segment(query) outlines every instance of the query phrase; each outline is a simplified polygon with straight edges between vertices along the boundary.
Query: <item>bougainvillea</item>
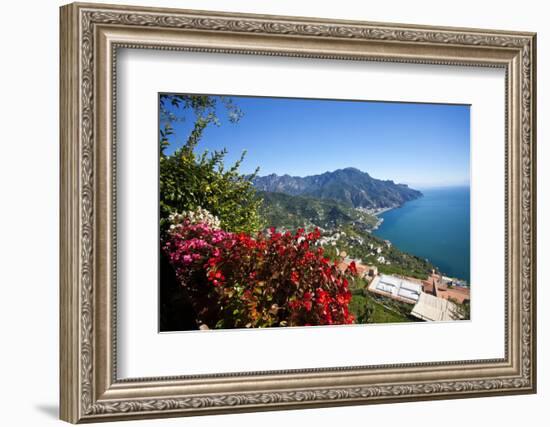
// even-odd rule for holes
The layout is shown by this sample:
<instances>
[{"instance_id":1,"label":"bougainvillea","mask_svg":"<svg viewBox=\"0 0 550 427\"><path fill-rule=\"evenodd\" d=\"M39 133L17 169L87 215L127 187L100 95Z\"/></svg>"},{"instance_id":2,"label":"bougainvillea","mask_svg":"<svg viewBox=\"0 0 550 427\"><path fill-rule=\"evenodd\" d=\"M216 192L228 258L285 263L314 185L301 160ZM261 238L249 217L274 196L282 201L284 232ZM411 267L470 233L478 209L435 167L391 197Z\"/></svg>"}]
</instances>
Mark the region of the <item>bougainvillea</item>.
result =
<instances>
[{"instance_id":1,"label":"bougainvillea","mask_svg":"<svg viewBox=\"0 0 550 427\"><path fill-rule=\"evenodd\" d=\"M182 289L194 308L198 326L205 325L209 328L224 328L350 324L355 320L349 310L351 295L348 287L350 278L356 273L353 262L344 274L337 268L336 264L324 256L322 248L315 245L321 233L317 230L310 232L300 229L295 233L281 233L274 229L251 236L245 233L231 233L215 228L205 223L194 223L190 220L178 218L179 223L169 231L163 248L175 271Z\"/></svg>"}]
</instances>

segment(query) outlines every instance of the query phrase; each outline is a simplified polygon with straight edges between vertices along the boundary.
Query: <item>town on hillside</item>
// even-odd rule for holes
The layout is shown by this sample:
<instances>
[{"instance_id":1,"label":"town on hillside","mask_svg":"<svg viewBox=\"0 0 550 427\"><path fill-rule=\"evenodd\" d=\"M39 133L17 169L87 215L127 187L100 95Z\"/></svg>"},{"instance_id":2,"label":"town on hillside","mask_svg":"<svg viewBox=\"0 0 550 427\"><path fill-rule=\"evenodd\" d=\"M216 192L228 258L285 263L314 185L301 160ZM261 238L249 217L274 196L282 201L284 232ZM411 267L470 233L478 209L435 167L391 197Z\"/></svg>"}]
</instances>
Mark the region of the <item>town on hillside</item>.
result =
<instances>
[{"instance_id":1,"label":"town on hillside","mask_svg":"<svg viewBox=\"0 0 550 427\"><path fill-rule=\"evenodd\" d=\"M407 304L411 307L410 315L420 320L429 321L448 321L464 319L468 315L459 308L470 301L470 290L463 281L443 276L434 270L424 279L399 275L381 274L375 265L364 265L361 260L348 257L346 253L342 252L338 268L344 272L354 263L359 277L366 281L365 291Z\"/></svg>"},{"instance_id":2,"label":"town on hillside","mask_svg":"<svg viewBox=\"0 0 550 427\"><path fill-rule=\"evenodd\" d=\"M369 304L374 305L374 313L365 313L362 321L368 323L389 323L405 321L436 321L469 320L470 288L468 283L461 279L447 276L438 270L430 261L402 251L393 245L391 241L378 238L372 233L382 222L379 214L392 208L351 209L362 213L360 217L341 220L340 223L330 222L319 208L316 215L311 215L306 219L302 211L296 210L291 222L285 214L290 208L281 205L278 198L276 204L270 203L272 218L282 230L294 231L297 223L310 230L318 227L322 235L316 244L323 247L326 255L337 262L340 270L345 273L351 263L355 264L359 276L353 290L352 309L359 318Z\"/></svg>"}]
</instances>

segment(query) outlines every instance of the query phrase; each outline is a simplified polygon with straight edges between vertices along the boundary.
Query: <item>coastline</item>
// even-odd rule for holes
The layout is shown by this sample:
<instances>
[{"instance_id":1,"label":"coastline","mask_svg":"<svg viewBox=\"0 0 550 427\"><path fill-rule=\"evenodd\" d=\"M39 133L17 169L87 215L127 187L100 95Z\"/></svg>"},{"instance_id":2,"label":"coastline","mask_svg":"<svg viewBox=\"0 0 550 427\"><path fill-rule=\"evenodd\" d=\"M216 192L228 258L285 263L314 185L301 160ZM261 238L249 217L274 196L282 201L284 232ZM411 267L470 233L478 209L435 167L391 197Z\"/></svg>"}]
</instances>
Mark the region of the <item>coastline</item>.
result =
<instances>
[{"instance_id":1,"label":"coastline","mask_svg":"<svg viewBox=\"0 0 550 427\"><path fill-rule=\"evenodd\" d=\"M374 209L372 208L368 209L361 207L354 208L361 212L374 216L378 216L393 209L399 208L400 207L404 205L396 205L394 206L389 207Z\"/></svg>"},{"instance_id":2,"label":"coastline","mask_svg":"<svg viewBox=\"0 0 550 427\"><path fill-rule=\"evenodd\" d=\"M424 203L416 199L410 202L414 202L414 210L408 209L409 201L403 204L403 213L392 213L384 219L390 222L384 224L383 232L379 233L380 223L371 232L378 237L390 241L400 249L404 251L429 261L441 272L447 276L463 282L468 287L471 281L468 261L463 262L463 258L469 260L469 188L457 187L427 189L422 198L431 203L429 207ZM446 233L453 244L443 244L436 236ZM377 211L374 215L378 217L382 212ZM401 218L396 222L397 217ZM458 228L461 232L457 233Z\"/></svg>"},{"instance_id":3,"label":"coastline","mask_svg":"<svg viewBox=\"0 0 550 427\"><path fill-rule=\"evenodd\" d=\"M394 207L381 208L377 210L378 211L372 213L372 215L377 216L378 216L393 209L400 207L401 206L392 206Z\"/></svg>"},{"instance_id":4,"label":"coastline","mask_svg":"<svg viewBox=\"0 0 550 427\"><path fill-rule=\"evenodd\" d=\"M372 209L367 210L359 208L357 209L359 210L373 216L377 218L377 222L376 223L369 231L371 233L375 231L380 227L384 220L385 219L378 217L381 215L393 209L400 207L401 206L393 206L391 207L382 208L371 210Z\"/></svg>"}]
</instances>

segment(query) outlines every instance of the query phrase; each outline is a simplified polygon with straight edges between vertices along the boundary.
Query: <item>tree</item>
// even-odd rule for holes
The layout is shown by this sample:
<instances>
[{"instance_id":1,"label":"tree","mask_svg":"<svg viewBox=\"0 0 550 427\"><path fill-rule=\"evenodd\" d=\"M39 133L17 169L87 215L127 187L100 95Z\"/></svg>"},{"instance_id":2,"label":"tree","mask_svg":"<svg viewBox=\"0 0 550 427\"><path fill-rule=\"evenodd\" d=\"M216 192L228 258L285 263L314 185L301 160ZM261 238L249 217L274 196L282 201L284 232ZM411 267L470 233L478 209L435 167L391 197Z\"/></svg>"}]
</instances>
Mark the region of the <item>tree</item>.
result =
<instances>
[{"instance_id":1,"label":"tree","mask_svg":"<svg viewBox=\"0 0 550 427\"><path fill-rule=\"evenodd\" d=\"M210 122L220 127L220 121L218 117L217 110L218 104L223 104L227 112L228 118L231 123L236 123L242 118L243 114L239 107L233 103L232 99L228 97L222 96L217 97L205 95L200 95L160 94L159 99L159 107L160 137L161 153L169 146L169 137L174 135L172 124L175 122L181 122L185 120L185 112L189 111L193 112L196 120L200 120L208 125Z\"/></svg>"},{"instance_id":2,"label":"tree","mask_svg":"<svg viewBox=\"0 0 550 427\"><path fill-rule=\"evenodd\" d=\"M198 95L160 95L160 119L161 123L160 136L160 207L161 231L165 233L168 217L171 213L195 210L199 208L206 209L220 219L222 228L229 231L240 232L253 232L259 230L263 224L260 217L261 198L257 195L252 183L257 171L250 176L239 174L239 168L246 153L244 152L239 160L229 168L225 168L224 159L227 153L226 149L210 153L205 151L198 156L196 149L207 126L211 124L220 125L217 113L217 107L220 103L224 105L228 113L230 122L236 122L242 117L242 113L229 98ZM168 156L165 152L174 134L172 122L186 119L184 112L194 112L195 120L193 128L184 144Z\"/></svg>"}]
</instances>

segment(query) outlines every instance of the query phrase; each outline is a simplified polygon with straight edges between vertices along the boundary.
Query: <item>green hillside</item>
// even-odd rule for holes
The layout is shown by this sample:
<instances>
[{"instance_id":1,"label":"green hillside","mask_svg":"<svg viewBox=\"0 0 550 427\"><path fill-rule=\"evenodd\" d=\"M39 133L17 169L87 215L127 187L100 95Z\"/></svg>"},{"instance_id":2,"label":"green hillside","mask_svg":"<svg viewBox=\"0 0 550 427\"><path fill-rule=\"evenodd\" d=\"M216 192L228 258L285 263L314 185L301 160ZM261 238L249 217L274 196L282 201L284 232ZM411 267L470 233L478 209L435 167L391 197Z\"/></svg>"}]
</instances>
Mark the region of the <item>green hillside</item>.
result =
<instances>
[{"instance_id":1,"label":"green hillside","mask_svg":"<svg viewBox=\"0 0 550 427\"><path fill-rule=\"evenodd\" d=\"M343 203L332 200L303 196L295 196L274 192L258 192L263 199L261 213L267 225L291 230L301 227L309 228L316 227L324 229L334 229L348 224L352 224L361 229L372 229L377 223L377 218Z\"/></svg>"},{"instance_id":2,"label":"green hillside","mask_svg":"<svg viewBox=\"0 0 550 427\"><path fill-rule=\"evenodd\" d=\"M322 229L322 237L319 242L325 249L325 254L334 259L344 250L349 257L359 259L365 264L376 265L381 273L405 275L424 279L435 268L429 261L402 251L389 243L371 234L370 230L377 225L378 218L345 204L331 200L304 196L292 196L287 194L272 192L258 192L263 201L261 209L261 216L267 226L273 226L279 229L295 230L301 227L308 229L315 227Z\"/></svg>"},{"instance_id":3,"label":"green hillside","mask_svg":"<svg viewBox=\"0 0 550 427\"><path fill-rule=\"evenodd\" d=\"M345 251L349 257L360 259L365 264L376 265L381 273L401 275L425 279L435 267L427 260L411 254L402 251L393 245L351 224L349 224L340 228L336 234L338 238L335 245L326 247L326 250L329 255L336 254L336 247L340 252Z\"/></svg>"}]
</instances>

